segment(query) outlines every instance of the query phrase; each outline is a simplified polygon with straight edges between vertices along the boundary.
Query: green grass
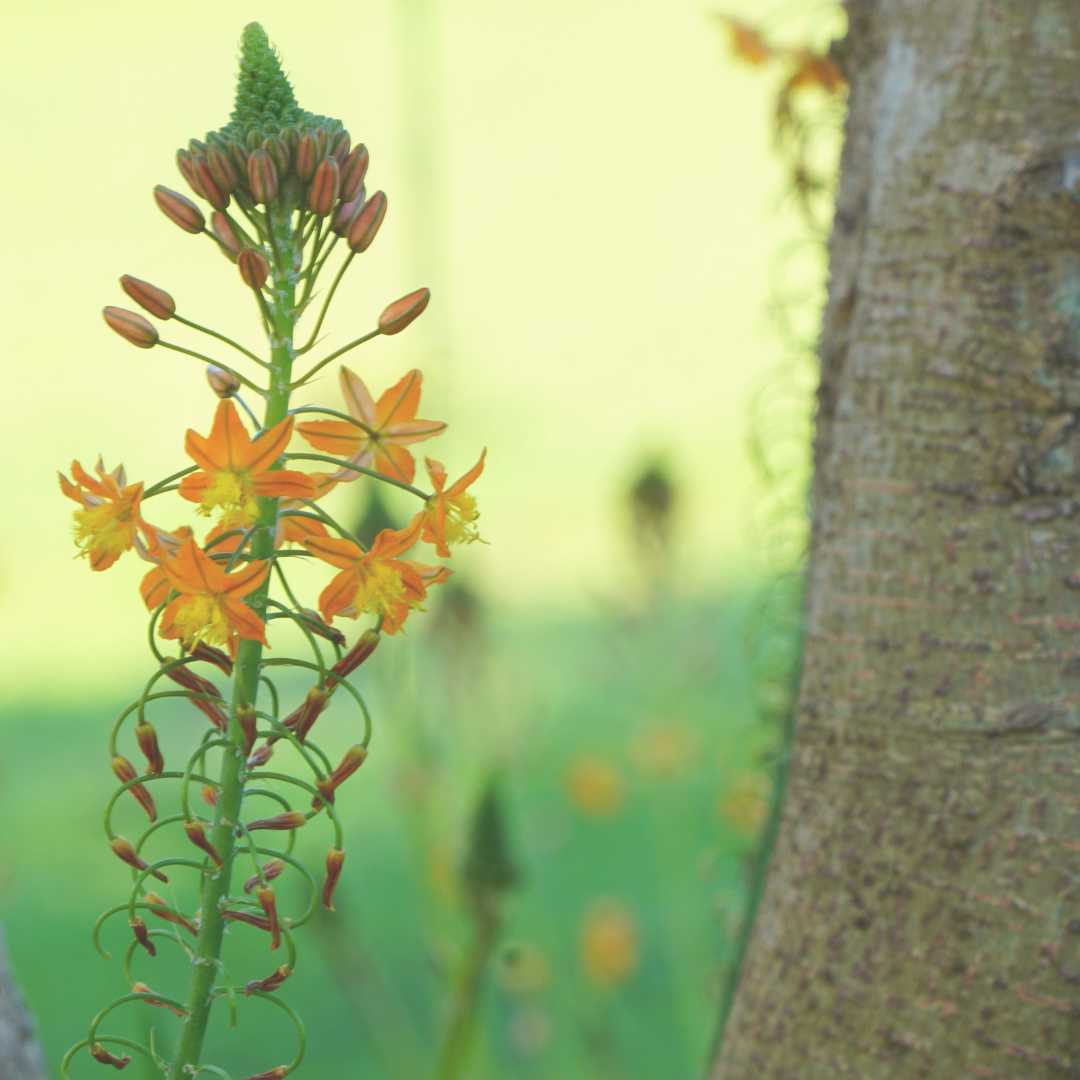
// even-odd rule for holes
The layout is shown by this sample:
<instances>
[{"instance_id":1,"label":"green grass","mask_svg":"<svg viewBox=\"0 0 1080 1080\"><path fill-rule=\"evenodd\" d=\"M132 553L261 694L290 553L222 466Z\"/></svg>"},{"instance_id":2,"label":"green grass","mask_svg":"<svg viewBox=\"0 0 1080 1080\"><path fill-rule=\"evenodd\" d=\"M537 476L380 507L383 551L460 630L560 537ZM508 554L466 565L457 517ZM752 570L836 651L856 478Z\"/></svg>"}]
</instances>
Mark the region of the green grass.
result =
<instances>
[{"instance_id":1,"label":"green grass","mask_svg":"<svg viewBox=\"0 0 1080 1080\"><path fill-rule=\"evenodd\" d=\"M349 851L335 917L321 916L298 933L299 969L281 992L307 1022L310 1049L298 1075L306 1080L430 1076L446 1013L447 989L471 933L458 879L473 805L489 772L499 768L510 844L522 880L504 900L505 933L485 987L476 1051L464 1075L470 1078L694 1077L700 1070L714 1027L717 988L741 901L748 840L719 810L726 793L748 772L761 770L767 737L755 715L745 638L750 593L666 607L645 620L607 613L567 619L484 616L466 630L445 611L433 613L428 630L385 642L360 681L376 716L372 757L339 794ZM89 931L98 912L125 899L128 873L105 847L99 814L112 785L105 745L108 723L125 701L46 709L29 699L0 713L7 752L0 776L0 806L9 824L0 901L20 982L36 1015L52 1070L98 1008L126 990L120 959L130 937L122 916L105 931L114 959L106 963L90 948ZM239 999L239 1030L229 1031L224 1008L211 1031L210 1047L236 1080L290 1059L292 1038L280 1013L261 1002ZM596 987L581 972L578 943L584 913L604 897L626 908L638 926L638 963L629 978L613 988ZM616 811L605 816L584 814L567 796L566 771L585 754L618 772L623 794ZM240 927L227 936L228 970L238 982L269 973L280 961L261 932ZM200 713L168 701L152 716L172 761L205 729ZM164 946L157 960L136 956L135 975L163 993L186 997L186 966ZM175 1027L168 1013L135 1003L110 1027L127 1035L152 1022L165 1048ZM354 740L355 722L339 704L315 729L332 758ZM548 975L527 990L514 989L516 956L543 954ZM330 837L315 820L297 847L319 867ZM665 738L686 752L667 775L657 768ZM125 799L120 831L135 831L140 812ZM72 1071L75 1077L103 1075L87 1057ZM285 887L279 903L287 913L300 899ZM285 708L307 684L286 682ZM126 1076L151 1076L134 1062ZM173 850L191 852L182 836Z\"/></svg>"}]
</instances>

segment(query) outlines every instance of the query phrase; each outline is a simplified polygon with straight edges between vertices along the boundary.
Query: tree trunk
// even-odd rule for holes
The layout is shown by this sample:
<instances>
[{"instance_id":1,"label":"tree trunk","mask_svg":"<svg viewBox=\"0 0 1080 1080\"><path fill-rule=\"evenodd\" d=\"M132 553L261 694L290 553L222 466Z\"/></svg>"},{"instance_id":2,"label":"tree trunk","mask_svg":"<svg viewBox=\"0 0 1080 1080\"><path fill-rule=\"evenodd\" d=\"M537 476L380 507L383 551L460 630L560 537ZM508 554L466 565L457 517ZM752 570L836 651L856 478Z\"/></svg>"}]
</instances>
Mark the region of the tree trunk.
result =
<instances>
[{"instance_id":1,"label":"tree trunk","mask_svg":"<svg viewBox=\"0 0 1080 1080\"><path fill-rule=\"evenodd\" d=\"M0 1077L4 1080L45 1080L46 1074L43 1056L35 1037L31 1021L10 974L2 932L0 932Z\"/></svg>"},{"instance_id":2,"label":"tree trunk","mask_svg":"<svg viewBox=\"0 0 1080 1080\"><path fill-rule=\"evenodd\" d=\"M804 664L788 793L770 875L727 1031L710 1073L723 1080L1080 1077L1080 404L1080 204L1072 187L1080 175L1080 21L1075 0L849 0L850 33L835 50L852 86L830 259L830 288L822 335Z\"/></svg>"}]
</instances>

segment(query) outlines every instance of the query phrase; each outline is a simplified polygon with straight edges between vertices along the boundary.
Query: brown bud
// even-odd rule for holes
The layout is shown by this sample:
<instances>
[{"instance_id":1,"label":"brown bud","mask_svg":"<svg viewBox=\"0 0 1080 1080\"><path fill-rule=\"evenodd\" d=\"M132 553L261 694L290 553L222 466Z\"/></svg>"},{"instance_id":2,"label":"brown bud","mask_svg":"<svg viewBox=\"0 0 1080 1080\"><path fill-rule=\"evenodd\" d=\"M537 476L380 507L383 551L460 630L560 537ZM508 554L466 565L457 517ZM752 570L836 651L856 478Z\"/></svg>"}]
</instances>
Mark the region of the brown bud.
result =
<instances>
[{"instance_id":1,"label":"brown bud","mask_svg":"<svg viewBox=\"0 0 1080 1080\"><path fill-rule=\"evenodd\" d=\"M225 213L220 211L215 211L211 217L211 230L223 250L234 262L244 247L243 242L233 223Z\"/></svg>"},{"instance_id":2,"label":"brown bud","mask_svg":"<svg viewBox=\"0 0 1080 1080\"><path fill-rule=\"evenodd\" d=\"M218 188L225 194L232 192L237 186L240 178L232 157L226 149L220 146L214 145L209 148L207 154L207 164L210 174Z\"/></svg>"},{"instance_id":3,"label":"brown bud","mask_svg":"<svg viewBox=\"0 0 1080 1080\"><path fill-rule=\"evenodd\" d=\"M156 955L156 949L149 935L149 932L144 921L140 917L136 917L130 921L129 924L137 941L152 957Z\"/></svg>"},{"instance_id":4,"label":"brown bud","mask_svg":"<svg viewBox=\"0 0 1080 1080\"><path fill-rule=\"evenodd\" d=\"M319 162L319 156L317 143L313 133L307 132L300 137L297 144L295 159L295 167L296 173L300 180L306 182L312 178Z\"/></svg>"},{"instance_id":5,"label":"brown bud","mask_svg":"<svg viewBox=\"0 0 1080 1080\"><path fill-rule=\"evenodd\" d=\"M350 651L343 656L331 669L331 674L327 685L334 686L334 675L346 677L363 663L375 650L379 643L381 635L375 631L369 629L364 632Z\"/></svg>"},{"instance_id":6,"label":"brown bud","mask_svg":"<svg viewBox=\"0 0 1080 1080\"><path fill-rule=\"evenodd\" d=\"M176 156L176 161L178 169L185 180L196 195L203 197L204 193L200 186L194 166L192 154L186 149L178 149Z\"/></svg>"},{"instance_id":7,"label":"brown bud","mask_svg":"<svg viewBox=\"0 0 1080 1080\"><path fill-rule=\"evenodd\" d=\"M351 139L349 132L343 129L335 134L330 141L328 153L329 157L337 160L339 164L343 164L350 151Z\"/></svg>"},{"instance_id":8,"label":"brown bud","mask_svg":"<svg viewBox=\"0 0 1080 1080\"><path fill-rule=\"evenodd\" d=\"M156 806L152 797L146 787L142 783L132 785L128 790L144 810L151 821L156 820L157 816ZM135 779L138 774L130 761L122 755L116 755L112 760L112 769L122 784Z\"/></svg>"},{"instance_id":9,"label":"brown bud","mask_svg":"<svg viewBox=\"0 0 1080 1080\"><path fill-rule=\"evenodd\" d=\"M197 936L198 930L197 926L180 913L173 910L164 899L155 893L149 892L144 895L145 902L150 905L151 912L158 917L185 929L194 936Z\"/></svg>"},{"instance_id":10,"label":"brown bud","mask_svg":"<svg viewBox=\"0 0 1080 1080\"><path fill-rule=\"evenodd\" d=\"M360 192L352 201L340 203L335 212L331 224L332 231L339 237L345 237L348 232L352 222L362 209L364 201L364 194L362 186Z\"/></svg>"},{"instance_id":11,"label":"brown bud","mask_svg":"<svg viewBox=\"0 0 1080 1080\"><path fill-rule=\"evenodd\" d=\"M273 744L268 742L257 748L248 758L246 763L248 768L255 769L262 767L269 761L273 754Z\"/></svg>"},{"instance_id":12,"label":"brown bud","mask_svg":"<svg viewBox=\"0 0 1080 1080\"><path fill-rule=\"evenodd\" d=\"M259 887L256 891L256 898L263 909L269 922L272 936L271 951L276 950L281 944L281 931L276 906L276 898L272 889L267 887Z\"/></svg>"},{"instance_id":13,"label":"brown bud","mask_svg":"<svg viewBox=\"0 0 1080 1080\"><path fill-rule=\"evenodd\" d=\"M181 228L190 233L195 234L201 233L205 227L205 219L201 210L190 200L181 194L158 184L154 189L154 198L160 210L171 220Z\"/></svg>"},{"instance_id":14,"label":"brown bud","mask_svg":"<svg viewBox=\"0 0 1080 1080\"><path fill-rule=\"evenodd\" d=\"M243 751L245 756L250 754L256 738L257 719L255 710L249 706L237 708L236 713L237 722L244 734Z\"/></svg>"},{"instance_id":15,"label":"brown bud","mask_svg":"<svg viewBox=\"0 0 1080 1080\"><path fill-rule=\"evenodd\" d=\"M182 1018L188 1016L188 1009L178 1006L155 994L145 982L137 981L132 986L132 993L143 995L143 1002L149 1005L165 1009Z\"/></svg>"},{"instance_id":16,"label":"brown bud","mask_svg":"<svg viewBox=\"0 0 1080 1080\"><path fill-rule=\"evenodd\" d=\"M221 399L226 399L234 396L238 391L241 385L236 375L215 365L208 365L205 370L207 381L214 393Z\"/></svg>"},{"instance_id":17,"label":"brown bud","mask_svg":"<svg viewBox=\"0 0 1080 1080\"><path fill-rule=\"evenodd\" d=\"M268 261L261 252L251 248L245 248L238 256L237 263L242 279L252 289L257 291L262 289L269 277L270 269Z\"/></svg>"},{"instance_id":18,"label":"brown bud","mask_svg":"<svg viewBox=\"0 0 1080 1080\"><path fill-rule=\"evenodd\" d=\"M224 909L221 914L224 920L240 922L269 932L271 928L269 921L265 916L255 914L245 911L233 909Z\"/></svg>"},{"instance_id":19,"label":"brown bud","mask_svg":"<svg viewBox=\"0 0 1080 1080\"><path fill-rule=\"evenodd\" d=\"M287 1076L289 1071L286 1066L279 1066L270 1070L249 1076L245 1080L283 1080Z\"/></svg>"},{"instance_id":20,"label":"brown bud","mask_svg":"<svg viewBox=\"0 0 1080 1080\"><path fill-rule=\"evenodd\" d=\"M124 1068L130 1063L131 1059L128 1055L121 1057L116 1056L112 1054L100 1043L94 1043L90 1048L90 1053L93 1058L100 1063L112 1066L119 1070Z\"/></svg>"},{"instance_id":21,"label":"brown bud","mask_svg":"<svg viewBox=\"0 0 1080 1080\"><path fill-rule=\"evenodd\" d=\"M314 724L325 708L329 698L329 694L317 686L308 691L304 702L283 721L284 726L292 729L300 742L304 741Z\"/></svg>"},{"instance_id":22,"label":"brown bud","mask_svg":"<svg viewBox=\"0 0 1080 1080\"><path fill-rule=\"evenodd\" d=\"M230 199L229 194L221 189L213 177L206 159L202 156L193 159L192 165L205 199L211 204L214 209L222 211L229 205Z\"/></svg>"},{"instance_id":23,"label":"brown bud","mask_svg":"<svg viewBox=\"0 0 1080 1080\"><path fill-rule=\"evenodd\" d=\"M347 751L338 765L331 774L330 779L334 787L338 787L362 766L368 755L367 748L357 743Z\"/></svg>"},{"instance_id":24,"label":"brown bud","mask_svg":"<svg viewBox=\"0 0 1080 1080\"><path fill-rule=\"evenodd\" d=\"M308 208L320 218L330 214L338 197L340 182L340 167L334 157L327 157L320 163L315 172L308 191Z\"/></svg>"},{"instance_id":25,"label":"brown bud","mask_svg":"<svg viewBox=\"0 0 1080 1080\"><path fill-rule=\"evenodd\" d=\"M369 155L365 144L358 144L344 160L341 172L341 198L346 201L354 199L360 191L369 165Z\"/></svg>"},{"instance_id":26,"label":"brown bud","mask_svg":"<svg viewBox=\"0 0 1080 1080\"><path fill-rule=\"evenodd\" d=\"M156 286L130 275L123 275L120 279L120 284L127 295L149 313L162 320L169 320L175 313L175 303L171 295Z\"/></svg>"},{"instance_id":27,"label":"brown bud","mask_svg":"<svg viewBox=\"0 0 1080 1080\"><path fill-rule=\"evenodd\" d=\"M218 790L209 784L204 784L201 788L201 795L204 801L211 807L216 807L218 800Z\"/></svg>"},{"instance_id":28,"label":"brown bud","mask_svg":"<svg viewBox=\"0 0 1080 1080\"><path fill-rule=\"evenodd\" d=\"M189 654L192 659L207 662L217 667L227 676L232 675L233 663L227 653L220 649L201 641L191 649Z\"/></svg>"},{"instance_id":29,"label":"brown bud","mask_svg":"<svg viewBox=\"0 0 1080 1080\"><path fill-rule=\"evenodd\" d=\"M385 335L392 335L401 332L425 310L430 299L430 289L422 288L401 298L387 306L379 317L378 324L380 331Z\"/></svg>"},{"instance_id":30,"label":"brown bud","mask_svg":"<svg viewBox=\"0 0 1080 1080\"><path fill-rule=\"evenodd\" d=\"M103 317L110 328L130 343L141 348L152 348L158 343L159 335L155 327L141 315L119 307L108 306L103 309Z\"/></svg>"},{"instance_id":31,"label":"brown bud","mask_svg":"<svg viewBox=\"0 0 1080 1080\"><path fill-rule=\"evenodd\" d=\"M199 821L192 820L184 822L184 830L190 841L208 855L217 866L223 866L223 861L216 849L206 836L203 825Z\"/></svg>"},{"instance_id":32,"label":"brown bud","mask_svg":"<svg viewBox=\"0 0 1080 1080\"><path fill-rule=\"evenodd\" d=\"M148 865L136 852L131 842L120 836L116 836L110 842L110 847L116 856L135 869L141 871L148 869ZM151 871L152 875L163 882L168 883L168 877L158 869Z\"/></svg>"},{"instance_id":33,"label":"brown bud","mask_svg":"<svg viewBox=\"0 0 1080 1080\"><path fill-rule=\"evenodd\" d=\"M292 969L287 965L281 965L269 977L250 981L245 985L244 994L249 995L256 991L271 992L279 988L282 984L292 973Z\"/></svg>"},{"instance_id":34,"label":"brown bud","mask_svg":"<svg viewBox=\"0 0 1080 1080\"><path fill-rule=\"evenodd\" d=\"M387 208L387 198L384 192L378 190L367 202L350 226L347 236L350 249L358 253L365 252L374 240L385 216Z\"/></svg>"},{"instance_id":35,"label":"brown bud","mask_svg":"<svg viewBox=\"0 0 1080 1080\"><path fill-rule=\"evenodd\" d=\"M335 788L333 782L329 777L315 779L315 786L321 797L314 798L311 803L312 810L318 812L324 804L334 804L335 800Z\"/></svg>"},{"instance_id":36,"label":"brown bud","mask_svg":"<svg viewBox=\"0 0 1080 1080\"><path fill-rule=\"evenodd\" d=\"M345 851L331 848L327 856L326 863L326 874L322 894L322 903L327 910L335 910L332 901L341 873L345 857Z\"/></svg>"},{"instance_id":37,"label":"brown bud","mask_svg":"<svg viewBox=\"0 0 1080 1080\"><path fill-rule=\"evenodd\" d=\"M255 202L267 205L275 199L278 189L278 179L277 168L273 159L266 149L256 149L249 157L247 163L248 184Z\"/></svg>"},{"instance_id":38,"label":"brown bud","mask_svg":"<svg viewBox=\"0 0 1080 1080\"><path fill-rule=\"evenodd\" d=\"M164 761L158 743L156 731L152 725L146 722L141 722L135 728L136 739L148 762L148 772L153 775L158 775L164 771Z\"/></svg>"},{"instance_id":39,"label":"brown bud","mask_svg":"<svg viewBox=\"0 0 1080 1080\"><path fill-rule=\"evenodd\" d=\"M277 859L272 859L263 865L262 870L262 880L269 882L277 878L284 870L286 865L283 860ZM250 893L260 882L259 874L251 876L244 884L243 888L246 893Z\"/></svg>"},{"instance_id":40,"label":"brown bud","mask_svg":"<svg viewBox=\"0 0 1080 1080\"><path fill-rule=\"evenodd\" d=\"M308 818L300 811L290 811L268 818L256 820L247 824L247 830L252 831L262 829L279 831L292 830L303 826Z\"/></svg>"},{"instance_id":41,"label":"brown bud","mask_svg":"<svg viewBox=\"0 0 1080 1080\"><path fill-rule=\"evenodd\" d=\"M276 136L272 136L264 140L262 147L271 156L279 176L286 175L289 171L291 156L288 144L282 139Z\"/></svg>"},{"instance_id":42,"label":"brown bud","mask_svg":"<svg viewBox=\"0 0 1080 1080\"><path fill-rule=\"evenodd\" d=\"M165 671L168 677L189 691L190 699L194 705L204 713L215 727L224 732L227 728L227 718L220 704L221 695L216 686L190 670L186 664L178 664Z\"/></svg>"},{"instance_id":43,"label":"brown bud","mask_svg":"<svg viewBox=\"0 0 1080 1080\"><path fill-rule=\"evenodd\" d=\"M303 618L307 627L311 632L327 639L342 647L346 644L346 638L343 632L325 623L317 612L309 608L300 608L298 612Z\"/></svg>"}]
</instances>

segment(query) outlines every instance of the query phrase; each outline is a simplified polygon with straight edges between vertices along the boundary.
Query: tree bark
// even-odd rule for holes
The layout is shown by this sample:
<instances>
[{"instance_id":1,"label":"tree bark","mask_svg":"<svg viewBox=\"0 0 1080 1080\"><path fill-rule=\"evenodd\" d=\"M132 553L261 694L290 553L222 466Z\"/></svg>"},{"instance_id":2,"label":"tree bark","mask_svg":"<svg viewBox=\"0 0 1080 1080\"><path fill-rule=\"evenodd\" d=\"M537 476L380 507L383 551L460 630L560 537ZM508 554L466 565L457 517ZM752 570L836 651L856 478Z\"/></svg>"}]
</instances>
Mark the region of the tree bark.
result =
<instances>
[{"instance_id":1,"label":"tree bark","mask_svg":"<svg viewBox=\"0 0 1080 1080\"><path fill-rule=\"evenodd\" d=\"M5 1080L47 1080L43 1055L36 1039L30 1017L12 980L2 932L0 928L0 1076Z\"/></svg>"},{"instance_id":2,"label":"tree bark","mask_svg":"<svg viewBox=\"0 0 1080 1080\"><path fill-rule=\"evenodd\" d=\"M852 88L830 256L830 286L822 333L804 661L788 792L768 882L725 1038L710 1070L714 1079L1080 1078L1080 200L1080 20L1074 0L849 0L850 33L835 50Z\"/></svg>"}]
</instances>

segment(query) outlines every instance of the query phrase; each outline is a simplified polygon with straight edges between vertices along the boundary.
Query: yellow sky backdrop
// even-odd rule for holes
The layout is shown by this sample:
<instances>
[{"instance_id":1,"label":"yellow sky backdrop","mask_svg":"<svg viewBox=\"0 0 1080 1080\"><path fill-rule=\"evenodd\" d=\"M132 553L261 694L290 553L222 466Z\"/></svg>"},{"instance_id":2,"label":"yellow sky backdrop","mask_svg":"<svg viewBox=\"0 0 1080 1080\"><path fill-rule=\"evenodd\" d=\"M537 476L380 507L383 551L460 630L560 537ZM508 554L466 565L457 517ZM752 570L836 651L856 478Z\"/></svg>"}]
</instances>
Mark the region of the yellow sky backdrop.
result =
<instances>
[{"instance_id":1,"label":"yellow sky backdrop","mask_svg":"<svg viewBox=\"0 0 1080 1080\"><path fill-rule=\"evenodd\" d=\"M753 479L744 451L747 396L779 349L763 315L771 257L797 225L775 210L782 176L769 148L770 79L733 64L707 6L692 0L379 2L229 4L194 0L177 5L43 3L1 18L0 65L7 143L2 184L5 195L6 418L0 437L5 479L5 527L0 533L0 592L4 645L0 686L15 689L41 677L56 649L64 653L65 685L95 686L142 650L144 615L134 589L145 565L130 555L105 576L72 559L70 511L54 476L76 456L89 466L99 452L146 482L184 466L183 431L207 428L214 405L199 365L170 352L135 350L106 329L98 313L105 303L128 305L116 278L129 272L170 290L182 313L257 345L258 328L246 289L207 239L184 234L157 212L150 194L155 182L185 189L172 161L177 147L224 122L230 111L240 30L257 17L279 47L302 107L338 116L373 155L368 186L387 190L391 208L377 243L345 280L327 324L330 348L368 329L386 302L422 284L434 290L429 312L402 336L378 340L347 358L377 393L414 365L426 372L424 415L449 420L449 432L431 449L456 477L486 444L490 465L478 489L488 545L454 556L489 596L510 605L579 606L622 589L628 562L618 527L619 495L636 465L653 449L668 453L685 497L679 574L687 590L744 572L755 541L746 524ZM189 520L189 506L165 497L153 510L165 527ZM336 378L321 379L312 398L340 408ZM168 338L212 352L193 333L168 326ZM751 14L758 4L725 5Z\"/></svg>"}]
</instances>

